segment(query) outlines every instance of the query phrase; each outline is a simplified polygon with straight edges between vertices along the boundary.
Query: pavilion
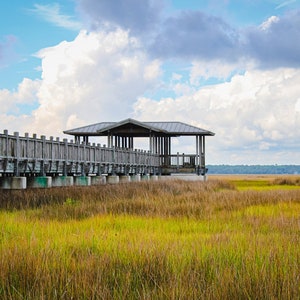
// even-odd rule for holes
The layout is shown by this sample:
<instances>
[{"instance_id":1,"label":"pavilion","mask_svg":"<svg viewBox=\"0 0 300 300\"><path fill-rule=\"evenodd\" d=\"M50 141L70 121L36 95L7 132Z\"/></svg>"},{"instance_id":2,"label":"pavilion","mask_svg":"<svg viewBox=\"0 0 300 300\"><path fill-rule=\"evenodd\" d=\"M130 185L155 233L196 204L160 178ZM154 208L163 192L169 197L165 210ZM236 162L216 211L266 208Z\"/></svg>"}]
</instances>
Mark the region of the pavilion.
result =
<instances>
[{"instance_id":1,"label":"pavilion","mask_svg":"<svg viewBox=\"0 0 300 300\"><path fill-rule=\"evenodd\" d=\"M213 132L206 130L180 122L142 122L129 118L119 122L103 122L63 131L66 134L73 135L76 142L89 143L89 137L102 136L107 136L107 146L127 149L134 149L134 138L149 138L149 151L153 154L159 155L161 163L162 174L179 173L196 173L204 176L207 170L205 166L205 136L215 136ZM171 150L171 146L172 137L178 137L181 136L195 136L195 153L191 154L172 154Z\"/></svg>"}]
</instances>

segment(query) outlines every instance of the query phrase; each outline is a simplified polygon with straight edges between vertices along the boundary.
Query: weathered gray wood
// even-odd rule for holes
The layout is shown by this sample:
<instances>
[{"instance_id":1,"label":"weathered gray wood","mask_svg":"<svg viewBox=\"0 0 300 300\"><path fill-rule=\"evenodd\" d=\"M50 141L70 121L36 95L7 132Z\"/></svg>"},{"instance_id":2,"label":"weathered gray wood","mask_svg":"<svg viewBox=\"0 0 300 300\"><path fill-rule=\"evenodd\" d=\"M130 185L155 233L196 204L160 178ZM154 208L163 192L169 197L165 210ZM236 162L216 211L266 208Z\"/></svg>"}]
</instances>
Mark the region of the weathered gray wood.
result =
<instances>
[{"instance_id":1,"label":"weathered gray wood","mask_svg":"<svg viewBox=\"0 0 300 300\"><path fill-rule=\"evenodd\" d=\"M167 158L163 155L159 155L155 148L164 147L169 149L170 145L168 140L157 139L152 141L152 151L140 150L128 148L107 147L106 145L80 143L78 139L74 142L66 139L59 141L61 139L50 137L48 141L44 135L39 138L35 134L30 138L27 132L23 138L17 132L10 136L6 129L3 134L0 134L0 172L3 176L14 175L12 176L27 175L54 175L61 174L65 176L70 175L79 175L94 174L99 175L107 173L112 174L118 173L126 175L131 174L159 174L162 167L166 167L172 172L180 171L184 168L191 169L196 168L196 173L201 173L205 167L205 142L203 137L198 138L196 155L182 154L173 155L169 154Z\"/></svg>"},{"instance_id":2,"label":"weathered gray wood","mask_svg":"<svg viewBox=\"0 0 300 300\"><path fill-rule=\"evenodd\" d=\"M30 175L36 174L45 176L47 174L61 174L65 175L72 174L78 174L82 175L91 174L113 173L115 172L127 174L129 172L140 172L146 168L159 169L159 156L143 150L123 149L98 145L75 142L69 142L65 138L62 142L57 137L55 141L52 136L48 141L44 135L39 138L35 134L30 138L27 132L24 137L20 137L18 132L13 135L9 135L6 129L3 134L0 134L0 174L18 176L21 174Z\"/></svg>"}]
</instances>

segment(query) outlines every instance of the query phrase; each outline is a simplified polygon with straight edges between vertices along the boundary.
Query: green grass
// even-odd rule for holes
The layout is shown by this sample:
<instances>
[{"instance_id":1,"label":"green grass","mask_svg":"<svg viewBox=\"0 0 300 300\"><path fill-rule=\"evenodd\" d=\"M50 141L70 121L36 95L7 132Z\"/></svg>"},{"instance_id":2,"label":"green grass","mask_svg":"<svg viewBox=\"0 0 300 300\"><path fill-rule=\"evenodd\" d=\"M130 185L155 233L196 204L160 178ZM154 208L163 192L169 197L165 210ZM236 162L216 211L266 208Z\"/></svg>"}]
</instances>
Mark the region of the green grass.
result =
<instances>
[{"instance_id":1,"label":"green grass","mask_svg":"<svg viewBox=\"0 0 300 300\"><path fill-rule=\"evenodd\" d=\"M288 190L299 189L300 187L300 180L299 178L290 176L291 177L285 176L287 177L278 177L274 179L266 178L263 177L261 178L239 179L230 179L229 181L239 190L255 190L259 191L264 190Z\"/></svg>"},{"instance_id":2,"label":"green grass","mask_svg":"<svg viewBox=\"0 0 300 300\"><path fill-rule=\"evenodd\" d=\"M300 293L300 250L300 189L292 190L238 190L236 183L213 180L205 183L176 181L172 182L158 182L84 188L64 188L47 190L10 191L1 193L0 230L0 299L297 299Z\"/></svg>"}]
</instances>

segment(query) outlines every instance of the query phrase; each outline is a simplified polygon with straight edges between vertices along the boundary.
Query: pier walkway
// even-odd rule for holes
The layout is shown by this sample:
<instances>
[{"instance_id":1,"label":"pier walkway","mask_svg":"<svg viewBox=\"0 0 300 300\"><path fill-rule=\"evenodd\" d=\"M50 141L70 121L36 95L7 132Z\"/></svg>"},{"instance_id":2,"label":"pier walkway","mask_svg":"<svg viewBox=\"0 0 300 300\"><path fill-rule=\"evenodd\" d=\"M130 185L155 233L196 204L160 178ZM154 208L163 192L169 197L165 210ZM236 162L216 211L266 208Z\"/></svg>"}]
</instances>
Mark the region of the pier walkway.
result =
<instances>
[{"instance_id":1,"label":"pier walkway","mask_svg":"<svg viewBox=\"0 0 300 300\"><path fill-rule=\"evenodd\" d=\"M107 147L104 145L75 142L51 137L47 140L45 136L37 137L35 134L31 137L27 134L21 137L17 131L11 136L6 129L3 134L0 134L0 187L5 188L13 187L14 184L24 189L24 181L27 188L28 182L32 182L39 187L50 185L49 181L52 181L51 185L59 180L59 185L70 185L70 177L85 184L85 180L99 178L103 182L103 173L117 179L116 175L124 177L132 175L158 175L160 172L160 156L144 150L122 149L115 147ZM90 175L90 178L82 179Z\"/></svg>"},{"instance_id":2,"label":"pier walkway","mask_svg":"<svg viewBox=\"0 0 300 300\"><path fill-rule=\"evenodd\" d=\"M126 182L143 178L156 178L160 175L170 175L174 173L193 173L199 176L205 176L207 169L205 165L205 136L214 136L214 132L179 122L141 122L130 118L119 122L104 122L64 131L64 133L74 136L74 140L61 139L52 137L48 139L44 136L37 137L35 133L31 138L27 132L23 137L17 132L10 135L6 129L0 136L0 189L21 189L29 187L42 187L96 184L103 183L107 179L109 183ZM171 147L172 138L177 138L181 136L195 136L195 154L172 154ZM149 138L149 151L134 149L134 141L138 138ZM89 138L98 136L107 137L107 146L93 143L89 143Z\"/></svg>"}]
</instances>

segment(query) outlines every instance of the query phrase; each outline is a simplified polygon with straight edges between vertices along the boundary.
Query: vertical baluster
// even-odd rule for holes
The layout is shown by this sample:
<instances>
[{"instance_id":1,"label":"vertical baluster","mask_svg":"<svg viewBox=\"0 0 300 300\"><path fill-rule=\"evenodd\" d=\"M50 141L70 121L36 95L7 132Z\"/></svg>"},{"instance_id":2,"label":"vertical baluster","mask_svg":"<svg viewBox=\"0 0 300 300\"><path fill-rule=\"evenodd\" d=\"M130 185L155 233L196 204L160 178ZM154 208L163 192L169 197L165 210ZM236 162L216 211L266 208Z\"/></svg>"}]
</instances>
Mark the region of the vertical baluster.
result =
<instances>
[{"instance_id":1,"label":"vertical baluster","mask_svg":"<svg viewBox=\"0 0 300 300\"><path fill-rule=\"evenodd\" d=\"M14 132L15 142L14 157L14 176L20 176L19 167L20 151L20 143L19 134L18 132Z\"/></svg>"}]
</instances>

